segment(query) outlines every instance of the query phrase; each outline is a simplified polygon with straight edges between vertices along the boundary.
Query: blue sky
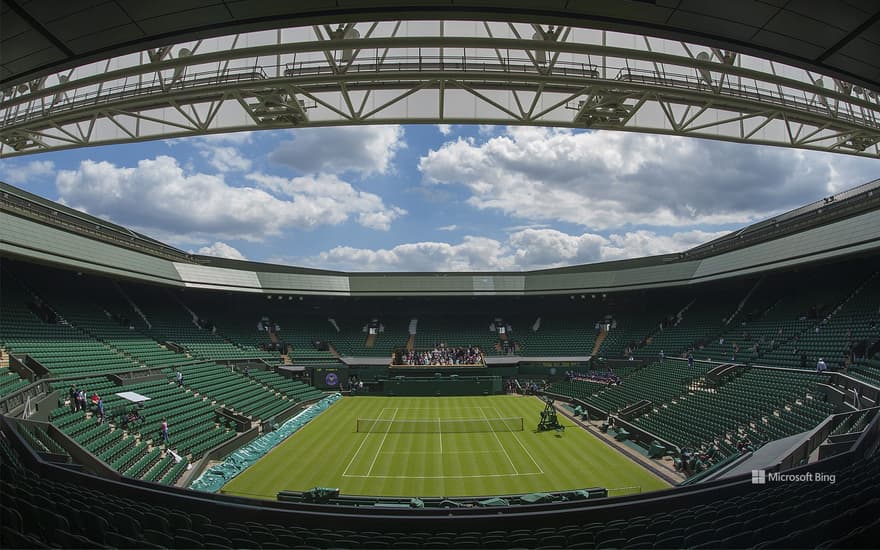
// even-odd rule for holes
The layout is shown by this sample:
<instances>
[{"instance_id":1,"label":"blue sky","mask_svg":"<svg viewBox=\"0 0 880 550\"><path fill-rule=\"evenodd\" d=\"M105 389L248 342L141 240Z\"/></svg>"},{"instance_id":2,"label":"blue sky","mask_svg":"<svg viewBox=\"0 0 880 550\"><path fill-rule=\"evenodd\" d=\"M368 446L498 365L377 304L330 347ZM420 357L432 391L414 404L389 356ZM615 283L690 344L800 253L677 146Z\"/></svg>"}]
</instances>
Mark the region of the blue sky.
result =
<instances>
[{"instance_id":1,"label":"blue sky","mask_svg":"<svg viewBox=\"0 0 880 550\"><path fill-rule=\"evenodd\" d=\"M594 132L528 127L408 125L350 127L264 131L80 149L11 159L0 164L0 180L131 228L190 252L321 268L364 271L526 270L636 257L684 250L750 223L880 177L878 161L838 155L692 139L619 132Z\"/></svg>"}]
</instances>

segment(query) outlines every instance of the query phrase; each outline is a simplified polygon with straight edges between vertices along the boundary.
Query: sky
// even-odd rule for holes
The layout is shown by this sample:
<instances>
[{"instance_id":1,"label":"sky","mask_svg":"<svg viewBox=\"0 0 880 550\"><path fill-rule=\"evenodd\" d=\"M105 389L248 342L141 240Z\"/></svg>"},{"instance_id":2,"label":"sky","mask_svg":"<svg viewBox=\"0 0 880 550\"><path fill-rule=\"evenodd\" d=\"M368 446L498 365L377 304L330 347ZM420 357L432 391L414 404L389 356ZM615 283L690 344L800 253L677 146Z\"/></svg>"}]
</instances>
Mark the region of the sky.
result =
<instances>
[{"instance_id":1,"label":"sky","mask_svg":"<svg viewBox=\"0 0 880 550\"><path fill-rule=\"evenodd\" d=\"M742 227L880 177L880 164L876 160L790 149L636 133L505 126L409 125L401 126L363 126L261 131L77 149L8 159L0 162L0 180L44 197L132 229L186 251L222 257L346 271L518 271L574 265L683 251Z\"/></svg>"}]
</instances>

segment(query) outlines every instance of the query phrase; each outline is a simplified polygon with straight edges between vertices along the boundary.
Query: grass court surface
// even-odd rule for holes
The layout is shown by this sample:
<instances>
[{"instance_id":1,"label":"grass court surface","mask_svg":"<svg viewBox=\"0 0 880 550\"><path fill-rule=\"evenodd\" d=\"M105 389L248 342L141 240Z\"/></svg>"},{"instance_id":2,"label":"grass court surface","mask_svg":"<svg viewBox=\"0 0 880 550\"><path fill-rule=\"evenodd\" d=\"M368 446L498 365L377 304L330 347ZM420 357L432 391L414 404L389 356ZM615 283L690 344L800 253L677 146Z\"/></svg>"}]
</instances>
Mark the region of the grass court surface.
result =
<instances>
[{"instance_id":1,"label":"grass court surface","mask_svg":"<svg viewBox=\"0 0 880 550\"><path fill-rule=\"evenodd\" d=\"M537 398L513 396L472 397L377 397L360 396L343 398L247 470L225 485L221 492L227 494L273 499L280 490L304 491L317 486L339 488L342 494L385 496L475 496L546 492L594 487L618 488L635 487L639 489L617 493L644 492L669 487L666 483L560 415L560 420L567 430L537 433L536 429L544 403ZM430 427L432 433L396 433L381 422L369 433L355 431L358 419L425 420L438 425ZM487 431L472 433L451 433L442 429L453 419L485 420ZM488 431L490 418L524 417L524 431Z\"/></svg>"}]
</instances>

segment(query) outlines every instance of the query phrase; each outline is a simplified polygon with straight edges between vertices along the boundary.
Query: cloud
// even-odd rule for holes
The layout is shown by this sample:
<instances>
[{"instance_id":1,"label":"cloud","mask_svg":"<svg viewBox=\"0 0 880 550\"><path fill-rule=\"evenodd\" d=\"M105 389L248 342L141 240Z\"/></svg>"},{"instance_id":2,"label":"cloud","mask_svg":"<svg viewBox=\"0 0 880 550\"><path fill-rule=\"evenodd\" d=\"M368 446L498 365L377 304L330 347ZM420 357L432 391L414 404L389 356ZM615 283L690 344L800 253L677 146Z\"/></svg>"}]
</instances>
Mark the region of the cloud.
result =
<instances>
[{"instance_id":1,"label":"cloud","mask_svg":"<svg viewBox=\"0 0 880 550\"><path fill-rule=\"evenodd\" d=\"M406 147L403 128L399 126L351 126L301 129L292 131L294 139L280 142L269 158L274 162L288 166L302 173L319 173L340 174L352 172L366 176L372 174L386 174L391 170L393 159L398 150Z\"/></svg>"},{"instance_id":2,"label":"cloud","mask_svg":"<svg viewBox=\"0 0 880 550\"><path fill-rule=\"evenodd\" d=\"M438 231L454 231L458 229L458 227L455 223L450 225L442 226L437 228Z\"/></svg>"},{"instance_id":3,"label":"cloud","mask_svg":"<svg viewBox=\"0 0 880 550\"><path fill-rule=\"evenodd\" d=\"M709 232L701 230L694 230L674 233L670 235L658 235L650 231L640 230L623 234L613 234L609 236L610 243L602 249L602 257L606 260L611 260L642 257L684 251L725 235L728 232Z\"/></svg>"},{"instance_id":4,"label":"cloud","mask_svg":"<svg viewBox=\"0 0 880 550\"><path fill-rule=\"evenodd\" d=\"M286 179L256 174L248 176L257 186L230 186L221 175L188 172L171 157L159 156L154 159L140 160L136 167L120 167L108 162L82 161L77 169L60 171L55 181L62 201L68 205L166 239L181 242L234 239L261 241L267 237L281 235L287 228L310 229L324 225L336 225L363 214L387 213L384 218L378 215L361 222L380 228L405 212L401 209L387 207L377 195L357 191L349 184L331 176Z\"/></svg>"},{"instance_id":5,"label":"cloud","mask_svg":"<svg viewBox=\"0 0 880 550\"><path fill-rule=\"evenodd\" d=\"M220 241L216 241L212 245L202 247L196 251L197 254L229 259L243 260L247 259L240 251L228 244Z\"/></svg>"},{"instance_id":6,"label":"cloud","mask_svg":"<svg viewBox=\"0 0 880 550\"><path fill-rule=\"evenodd\" d=\"M44 178L54 174L55 169L54 162L50 161L32 161L25 164L16 164L6 160L0 169L0 173L4 181L11 184L18 185L34 181L36 179Z\"/></svg>"},{"instance_id":7,"label":"cloud","mask_svg":"<svg viewBox=\"0 0 880 550\"><path fill-rule=\"evenodd\" d=\"M520 269L535 269L589 263L603 259L602 248L608 244L608 240L600 235L586 233L581 235L571 235L552 229L526 229L509 235L509 243L515 263Z\"/></svg>"},{"instance_id":8,"label":"cloud","mask_svg":"<svg viewBox=\"0 0 880 550\"><path fill-rule=\"evenodd\" d=\"M360 225L372 229L388 231L392 222L401 216L406 214L406 210L396 206L386 206L381 198L375 194L357 190L350 184L340 179L336 175L324 174L291 178L255 173L246 177L262 188L277 194L293 198L295 203L309 206L305 216L314 224L324 222L335 225L344 221L350 216L357 215L357 220Z\"/></svg>"},{"instance_id":9,"label":"cloud","mask_svg":"<svg viewBox=\"0 0 880 550\"><path fill-rule=\"evenodd\" d=\"M438 124L436 126L438 130L441 134L445 136L450 134L452 131L452 125L448 124Z\"/></svg>"},{"instance_id":10,"label":"cloud","mask_svg":"<svg viewBox=\"0 0 880 550\"><path fill-rule=\"evenodd\" d=\"M679 227L700 225L743 224L816 200L834 190L844 176L850 187L870 179L876 170L872 160L783 149L677 137L601 131L586 132L530 127L509 127L503 134L479 142L473 138L450 141L421 157L419 167L426 183L436 185L462 185L472 193L467 202L479 210L494 210L528 221L558 221L572 223L596 230L622 228L629 225Z\"/></svg>"},{"instance_id":11,"label":"cloud","mask_svg":"<svg viewBox=\"0 0 880 550\"><path fill-rule=\"evenodd\" d=\"M240 132L223 133L213 134L208 134L195 138L210 143L228 143L241 145L253 142L254 131L242 131Z\"/></svg>"},{"instance_id":12,"label":"cloud","mask_svg":"<svg viewBox=\"0 0 880 550\"><path fill-rule=\"evenodd\" d=\"M197 146L200 150L201 155L206 158L211 166L220 172L239 171L246 171L250 169L252 165L251 160L243 155L236 147L228 146L218 146L205 143Z\"/></svg>"},{"instance_id":13,"label":"cloud","mask_svg":"<svg viewBox=\"0 0 880 550\"><path fill-rule=\"evenodd\" d=\"M690 231L663 235L644 230L607 236L589 233L573 235L552 229L530 229L510 233L503 241L485 237L465 236L460 243L436 242L419 242L402 244L386 249L370 249L339 246L300 261L291 262L276 258L282 262L349 271L515 271L541 269L679 252L721 236L723 232Z\"/></svg>"},{"instance_id":14,"label":"cloud","mask_svg":"<svg viewBox=\"0 0 880 550\"><path fill-rule=\"evenodd\" d=\"M500 270L511 269L510 258L502 256L504 249L499 241L490 238L466 236L461 243L455 244L443 242L422 242L402 244L389 249L376 250L339 246L306 260L306 264L329 268L356 271L447 271Z\"/></svg>"},{"instance_id":15,"label":"cloud","mask_svg":"<svg viewBox=\"0 0 880 550\"><path fill-rule=\"evenodd\" d=\"M200 136L192 140L194 147L199 151L200 155L208 161L209 165L219 172L246 171L251 169L252 161L246 154L241 151L242 147L253 142L253 132L238 132L236 133L216 134Z\"/></svg>"}]
</instances>

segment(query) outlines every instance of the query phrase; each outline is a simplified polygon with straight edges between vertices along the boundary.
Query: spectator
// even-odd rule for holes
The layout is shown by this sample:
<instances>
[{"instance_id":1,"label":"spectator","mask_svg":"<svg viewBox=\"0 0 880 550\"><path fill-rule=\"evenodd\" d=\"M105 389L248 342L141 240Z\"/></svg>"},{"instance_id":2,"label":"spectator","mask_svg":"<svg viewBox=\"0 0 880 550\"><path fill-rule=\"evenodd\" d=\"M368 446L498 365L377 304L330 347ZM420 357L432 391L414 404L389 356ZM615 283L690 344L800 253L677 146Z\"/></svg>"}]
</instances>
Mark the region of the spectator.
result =
<instances>
[{"instance_id":1,"label":"spectator","mask_svg":"<svg viewBox=\"0 0 880 550\"><path fill-rule=\"evenodd\" d=\"M177 370L176 375L175 374L178 387L182 387L183 383L183 376L180 370Z\"/></svg>"},{"instance_id":2,"label":"spectator","mask_svg":"<svg viewBox=\"0 0 880 550\"><path fill-rule=\"evenodd\" d=\"M77 392L74 386L71 386L69 392L69 397L71 412L77 412L78 410L77 396Z\"/></svg>"},{"instance_id":3,"label":"spectator","mask_svg":"<svg viewBox=\"0 0 880 550\"><path fill-rule=\"evenodd\" d=\"M104 404L102 398L99 397L97 403L97 415L99 420L98 421L99 424L103 423L104 419Z\"/></svg>"},{"instance_id":4,"label":"spectator","mask_svg":"<svg viewBox=\"0 0 880 550\"><path fill-rule=\"evenodd\" d=\"M821 358L820 357L817 363L816 370L817 373L822 373L826 371L827 370L827 366L823 359Z\"/></svg>"},{"instance_id":5,"label":"spectator","mask_svg":"<svg viewBox=\"0 0 880 550\"><path fill-rule=\"evenodd\" d=\"M436 344L432 350L420 351L415 350L399 352L398 356L395 361L396 364L401 364L417 366L435 366L468 365L483 364L483 354L479 347L475 346L459 347L447 347L445 343Z\"/></svg>"},{"instance_id":6,"label":"spectator","mask_svg":"<svg viewBox=\"0 0 880 550\"><path fill-rule=\"evenodd\" d=\"M692 368L694 367L694 358L693 353L689 351L687 354L687 362L689 367Z\"/></svg>"},{"instance_id":7,"label":"spectator","mask_svg":"<svg viewBox=\"0 0 880 550\"><path fill-rule=\"evenodd\" d=\"M665 355L663 350L660 350L659 355L659 366L661 366L662 367L664 363Z\"/></svg>"},{"instance_id":8,"label":"spectator","mask_svg":"<svg viewBox=\"0 0 880 550\"><path fill-rule=\"evenodd\" d=\"M79 411L85 412L87 407L86 398L86 393L84 389L80 389L77 394L77 405Z\"/></svg>"},{"instance_id":9,"label":"spectator","mask_svg":"<svg viewBox=\"0 0 880 550\"><path fill-rule=\"evenodd\" d=\"M124 421L126 427L127 427L135 423L135 422L142 421L142 419L139 414L137 410L133 408L128 413Z\"/></svg>"},{"instance_id":10,"label":"spectator","mask_svg":"<svg viewBox=\"0 0 880 550\"><path fill-rule=\"evenodd\" d=\"M169 441L168 428L167 418L163 418L161 425L161 435L163 443L167 446Z\"/></svg>"},{"instance_id":11,"label":"spectator","mask_svg":"<svg viewBox=\"0 0 880 550\"><path fill-rule=\"evenodd\" d=\"M565 373L567 381L582 381L603 383L609 385L619 385L621 381L620 377L615 374L611 371L590 371L586 373L582 373L573 371L568 371Z\"/></svg>"}]
</instances>

